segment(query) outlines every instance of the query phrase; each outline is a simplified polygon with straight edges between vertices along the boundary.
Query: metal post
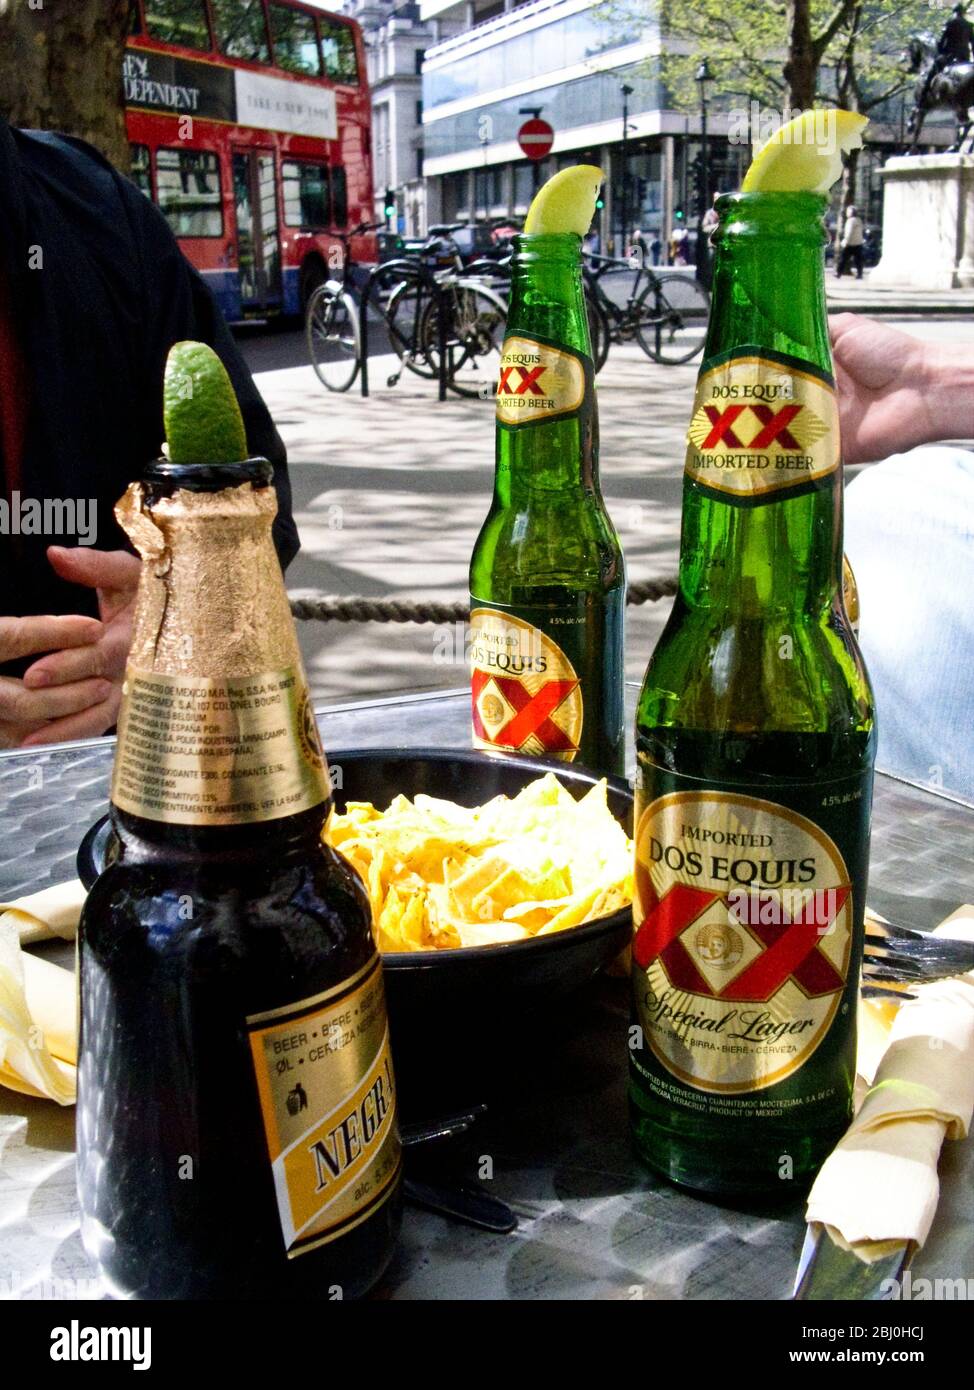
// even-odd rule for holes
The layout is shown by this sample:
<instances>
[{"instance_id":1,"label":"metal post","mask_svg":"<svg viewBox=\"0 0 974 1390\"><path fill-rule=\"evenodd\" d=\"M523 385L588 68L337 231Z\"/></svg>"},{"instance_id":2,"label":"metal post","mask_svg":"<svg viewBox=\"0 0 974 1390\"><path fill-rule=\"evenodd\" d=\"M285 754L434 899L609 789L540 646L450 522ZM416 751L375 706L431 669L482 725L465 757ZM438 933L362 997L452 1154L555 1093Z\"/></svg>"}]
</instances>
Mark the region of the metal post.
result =
<instances>
[{"instance_id":1,"label":"metal post","mask_svg":"<svg viewBox=\"0 0 974 1390\"><path fill-rule=\"evenodd\" d=\"M629 207L628 186L628 99L634 89L624 84L621 88L623 103L623 126L621 152L622 173L621 196L621 246L616 249L616 255L625 256L628 233Z\"/></svg>"},{"instance_id":2,"label":"metal post","mask_svg":"<svg viewBox=\"0 0 974 1390\"><path fill-rule=\"evenodd\" d=\"M378 267L367 275L360 297L360 349L361 353L360 376L361 397L369 397L368 366L369 351L368 346L368 309L373 279Z\"/></svg>"}]
</instances>

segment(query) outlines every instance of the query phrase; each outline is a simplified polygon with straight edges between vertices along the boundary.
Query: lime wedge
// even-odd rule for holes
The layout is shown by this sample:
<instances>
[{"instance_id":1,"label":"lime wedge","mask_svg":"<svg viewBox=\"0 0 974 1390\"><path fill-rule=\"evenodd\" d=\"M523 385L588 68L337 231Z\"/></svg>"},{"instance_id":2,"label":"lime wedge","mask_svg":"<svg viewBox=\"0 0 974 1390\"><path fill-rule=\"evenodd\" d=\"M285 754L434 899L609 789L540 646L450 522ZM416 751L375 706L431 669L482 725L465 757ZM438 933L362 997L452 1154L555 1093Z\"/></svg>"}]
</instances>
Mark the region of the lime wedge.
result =
<instances>
[{"instance_id":1,"label":"lime wedge","mask_svg":"<svg viewBox=\"0 0 974 1390\"><path fill-rule=\"evenodd\" d=\"M524 226L524 233L531 234L575 233L583 237L588 232L593 218L598 192L605 176L597 166L578 165L563 169L550 178L537 192L529 208Z\"/></svg>"},{"instance_id":2,"label":"lime wedge","mask_svg":"<svg viewBox=\"0 0 974 1390\"><path fill-rule=\"evenodd\" d=\"M826 193L842 174L841 154L862 146L862 133L869 120L859 114L836 108L823 108L807 111L788 122L772 135L757 153L745 175L742 186L743 192L805 192Z\"/></svg>"},{"instance_id":3,"label":"lime wedge","mask_svg":"<svg viewBox=\"0 0 974 1390\"><path fill-rule=\"evenodd\" d=\"M179 464L220 464L236 462L248 457L248 449L245 428L234 390L222 361L208 345L188 340L175 343L168 354L164 375L163 408L164 425L170 461Z\"/></svg>"}]
</instances>

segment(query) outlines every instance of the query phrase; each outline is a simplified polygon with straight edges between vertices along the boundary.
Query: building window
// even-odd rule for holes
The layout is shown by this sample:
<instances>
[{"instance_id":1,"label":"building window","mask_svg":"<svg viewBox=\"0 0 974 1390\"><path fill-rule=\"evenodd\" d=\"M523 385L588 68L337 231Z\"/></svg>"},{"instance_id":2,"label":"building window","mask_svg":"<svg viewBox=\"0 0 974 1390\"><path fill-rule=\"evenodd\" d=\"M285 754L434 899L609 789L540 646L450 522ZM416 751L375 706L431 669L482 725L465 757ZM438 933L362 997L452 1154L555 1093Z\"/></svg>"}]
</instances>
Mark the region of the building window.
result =
<instances>
[{"instance_id":1,"label":"building window","mask_svg":"<svg viewBox=\"0 0 974 1390\"><path fill-rule=\"evenodd\" d=\"M152 199L152 184L150 154L148 146L140 144L130 144L131 170L130 177L135 184L148 198Z\"/></svg>"},{"instance_id":2,"label":"building window","mask_svg":"<svg viewBox=\"0 0 974 1390\"><path fill-rule=\"evenodd\" d=\"M271 63L262 0L211 0L219 48L227 56L267 64Z\"/></svg>"},{"instance_id":3,"label":"building window","mask_svg":"<svg viewBox=\"0 0 974 1390\"><path fill-rule=\"evenodd\" d=\"M322 16L319 20L322 53L326 75L335 81L352 84L358 84L358 71L353 32L348 25L338 20Z\"/></svg>"},{"instance_id":4,"label":"building window","mask_svg":"<svg viewBox=\"0 0 974 1390\"><path fill-rule=\"evenodd\" d=\"M423 177L423 171L424 151L422 146L419 146L416 151L416 160L415 177L418 179Z\"/></svg>"},{"instance_id":5,"label":"building window","mask_svg":"<svg viewBox=\"0 0 974 1390\"><path fill-rule=\"evenodd\" d=\"M218 237L223 235L223 218L219 160L216 154L207 151L161 148L156 153L158 203L176 237Z\"/></svg>"},{"instance_id":6,"label":"building window","mask_svg":"<svg viewBox=\"0 0 974 1390\"><path fill-rule=\"evenodd\" d=\"M416 125L422 125L423 109L423 104L422 99L417 99L416 104Z\"/></svg>"},{"instance_id":7,"label":"building window","mask_svg":"<svg viewBox=\"0 0 974 1390\"><path fill-rule=\"evenodd\" d=\"M421 75L425 54L425 50L417 49L414 54L415 72L416 75Z\"/></svg>"},{"instance_id":8,"label":"building window","mask_svg":"<svg viewBox=\"0 0 974 1390\"><path fill-rule=\"evenodd\" d=\"M534 180L534 168L530 165L516 164L514 168L514 202L515 210L526 211L532 199L535 187Z\"/></svg>"},{"instance_id":9,"label":"building window","mask_svg":"<svg viewBox=\"0 0 974 1390\"><path fill-rule=\"evenodd\" d=\"M313 76L321 76L322 69L314 17L304 12L292 9L281 4L271 3L268 8L275 65L288 71Z\"/></svg>"},{"instance_id":10,"label":"building window","mask_svg":"<svg viewBox=\"0 0 974 1390\"><path fill-rule=\"evenodd\" d=\"M335 227L346 227L348 220L347 185L345 169L340 166L332 167L331 174L332 208L333 220Z\"/></svg>"},{"instance_id":11,"label":"building window","mask_svg":"<svg viewBox=\"0 0 974 1390\"><path fill-rule=\"evenodd\" d=\"M152 37L162 41L200 50L210 49L210 36L204 0L147 0L145 11L146 32Z\"/></svg>"},{"instance_id":12,"label":"building window","mask_svg":"<svg viewBox=\"0 0 974 1390\"><path fill-rule=\"evenodd\" d=\"M284 161L281 168L285 225L321 229L330 226L329 172L326 165L302 161Z\"/></svg>"}]
</instances>

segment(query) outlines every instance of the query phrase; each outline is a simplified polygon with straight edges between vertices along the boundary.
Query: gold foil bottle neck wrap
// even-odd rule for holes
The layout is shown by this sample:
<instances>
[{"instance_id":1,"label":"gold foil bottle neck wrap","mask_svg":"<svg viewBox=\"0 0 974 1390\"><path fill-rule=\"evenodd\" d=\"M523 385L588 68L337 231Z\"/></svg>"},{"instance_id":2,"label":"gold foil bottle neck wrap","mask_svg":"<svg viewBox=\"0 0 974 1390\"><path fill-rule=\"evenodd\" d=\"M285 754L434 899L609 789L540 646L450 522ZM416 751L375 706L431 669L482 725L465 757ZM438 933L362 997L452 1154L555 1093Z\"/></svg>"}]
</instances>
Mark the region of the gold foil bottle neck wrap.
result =
<instances>
[{"instance_id":1,"label":"gold foil bottle neck wrap","mask_svg":"<svg viewBox=\"0 0 974 1390\"><path fill-rule=\"evenodd\" d=\"M116 508L116 517L143 558L119 727L111 797L116 807L144 819L191 825L218 826L284 818L328 803L330 786L271 527L277 509L274 489L243 483L213 493L181 489L150 502L141 483L130 486Z\"/></svg>"},{"instance_id":2,"label":"gold foil bottle neck wrap","mask_svg":"<svg viewBox=\"0 0 974 1390\"><path fill-rule=\"evenodd\" d=\"M144 560L136 608L130 663L139 669L161 674L206 677L244 676L299 665L298 644L270 528L278 507L273 487L255 489L249 482L211 494L179 490L148 505L142 484L132 483L116 507L116 518Z\"/></svg>"}]
</instances>

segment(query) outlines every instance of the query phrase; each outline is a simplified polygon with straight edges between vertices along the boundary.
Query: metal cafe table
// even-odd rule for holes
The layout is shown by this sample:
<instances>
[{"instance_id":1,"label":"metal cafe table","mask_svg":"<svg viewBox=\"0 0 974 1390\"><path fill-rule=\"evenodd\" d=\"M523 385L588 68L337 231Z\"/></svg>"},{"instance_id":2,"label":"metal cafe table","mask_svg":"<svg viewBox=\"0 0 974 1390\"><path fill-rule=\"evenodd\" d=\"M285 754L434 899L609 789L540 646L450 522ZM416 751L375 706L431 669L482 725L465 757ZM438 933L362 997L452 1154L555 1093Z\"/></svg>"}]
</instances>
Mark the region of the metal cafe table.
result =
<instances>
[{"instance_id":1,"label":"metal cafe table","mask_svg":"<svg viewBox=\"0 0 974 1390\"><path fill-rule=\"evenodd\" d=\"M471 1177L493 1172L484 1187L512 1207L519 1225L511 1235L489 1234L407 1205L400 1248L378 1296L397 1299L783 1299L790 1295L804 1234L801 1207L760 1213L731 1210L692 1197L645 1173L629 1151L625 1105L626 989L621 981L605 979L565 1007L562 1028L519 1049L509 1036L518 1065L488 1100L488 1111L467 1137ZM80 1240L75 1189L73 1110L0 1089L0 1297L101 1297ZM0 754L0 902L74 876L74 853L87 827L105 810L114 740L101 740ZM880 774L876 786L869 902L890 917L932 926L962 902L974 901L974 808ZM336 764L343 749L400 746L466 747L469 742L469 695L466 690L386 698L322 708L317 712L325 747ZM974 1273L974 1140L946 1143L941 1161L941 1200L930 1239L913 1264L914 1278L952 1278ZM443 1038L443 1049L476 1048L489 1055L496 1038ZM41 949L68 964L72 948L60 942ZM499 1016L498 1036L515 1025Z\"/></svg>"}]
</instances>

